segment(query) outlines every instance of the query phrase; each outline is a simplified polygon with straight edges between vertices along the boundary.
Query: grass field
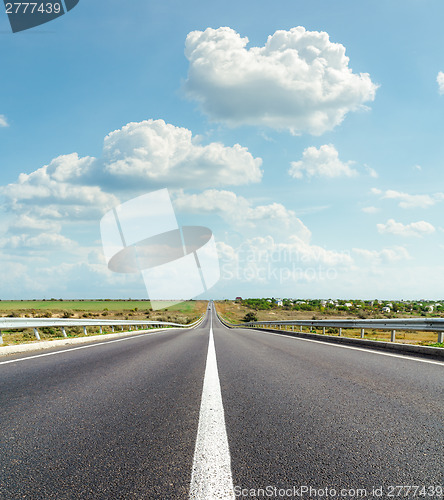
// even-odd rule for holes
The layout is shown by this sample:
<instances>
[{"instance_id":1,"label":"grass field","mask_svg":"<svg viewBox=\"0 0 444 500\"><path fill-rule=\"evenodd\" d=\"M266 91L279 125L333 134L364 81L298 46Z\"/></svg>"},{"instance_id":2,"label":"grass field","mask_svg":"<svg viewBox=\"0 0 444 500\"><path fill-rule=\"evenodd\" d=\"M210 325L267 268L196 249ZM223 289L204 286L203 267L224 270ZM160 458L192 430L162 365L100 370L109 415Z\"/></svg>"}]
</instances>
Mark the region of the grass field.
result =
<instances>
[{"instance_id":1,"label":"grass field","mask_svg":"<svg viewBox=\"0 0 444 500\"><path fill-rule=\"evenodd\" d=\"M345 312L334 314L325 315L311 311L294 311L277 308L272 310L264 310L254 311L259 321L301 320L353 319L357 319L357 317ZM216 308L218 312L223 318L232 323L241 323L243 318L247 313L252 312L252 309L240 303L233 301L216 301ZM425 345L433 345L437 346L437 333L433 332L409 331L396 331L396 342L403 343ZM365 330L365 338L369 340L390 341L391 332L387 330ZM342 336L354 338L360 338L360 330L354 329L342 329ZM327 335L339 335L338 329L327 329ZM312 330L313 333L322 333L322 328L316 330ZM310 328L304 327L303 332L309 332Z\"/></svg>"},{"instance_id":2,"label":"grass field","mask_svg":"<svg viewBox=\"0 0 444 500\"><path fill-rule=\"evenodd\" d=\"M120 311L138 309L151 309L151 302L148 300L64 300L49 300L43 301L39 300L9 301L0 301L0 313L18 311L42 310L59 311L57 310L83 311L101 311L105 310L112 311ZM171 311L191 312L195 307L195 302L191 301L169 306L169 302L157 302L156 305Z\"/></svg>"},{"instance_id":3,"label":"grass field","mask_svg":"<svg viewBox=\"0 0 444 500\"><path fill-rule=\"evenodd\" d=\"M167 321L184 324L194 321L206 311L207 301L189 301L169 306L165 309L153 311L149 300L29 300L27 301L0 301L0 317L50 317L110 319ZM342 313L327 316L309 311L294 311L277 308L272 310L260 311L254 311L259 320L291 320L334 319L357 319L352 314ZM250 308L234 301L215 301L218 313L227 320L236 323L240 323L247 312L252 312ZM396 342L426 345L436 345L437 337L436 333L428 332L397 331ZM4 345L35 341L32 329L20 331L2 331ZM390 332L379 330L366 330L365 338L375 340L390 341ZM63 338L59 329L55 328L40 329L40 335L43 340ZM65 331L69 337L82 336L83 332L81 328L70 328ZM342 334L349 337L360 337L360 331L343 329ZM88 334L99 334L99 328L89 327ZM338 331L333 329L326 332L330 335L338 335ZM155 304L157 306L168 306L167 302ZM318 329L317 333L322 333L322 329Z\"/></svg>"},{"instance_id":4,"label":"grass field","mask_svg":"<svg viewBox=\"0 0 444 500\"><path fill-rule=\"evenodd\" d=\"M83 318L106 319L163 321L184 324L188 324L196 320L206 311L207 301L189 301L171 305L167 302L156 302L156 307L164 307L164 309L153 311L151 302L146 300L46 300L30 300L26 301L0 301L0 317L17 317L30 318L34 317L73 318ZM35 336L31 329L2 331L3 345L8 345L35 341ZM61 330L57 328L40 328L39 333L42 340L63 338ZM79 327L66 328L67 337L83 336L83 329ZM99 334L99 327L88 327L88 335ZM103 329L103 334L109 333Z\"/></svg>"}]
</instances>

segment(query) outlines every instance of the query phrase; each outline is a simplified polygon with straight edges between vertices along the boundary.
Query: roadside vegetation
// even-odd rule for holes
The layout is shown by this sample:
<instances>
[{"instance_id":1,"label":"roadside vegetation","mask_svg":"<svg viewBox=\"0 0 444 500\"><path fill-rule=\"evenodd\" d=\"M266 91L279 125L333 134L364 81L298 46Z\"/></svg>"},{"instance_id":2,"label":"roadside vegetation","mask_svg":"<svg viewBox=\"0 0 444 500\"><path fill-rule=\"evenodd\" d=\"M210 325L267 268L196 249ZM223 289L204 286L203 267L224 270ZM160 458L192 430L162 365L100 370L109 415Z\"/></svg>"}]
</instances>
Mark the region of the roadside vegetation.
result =
<instances>
[{"instance_id":1,"label":"roadside vegetation","mask_svg":"<svg viewBox=\"0 0 444 500\"><path fill-rule=\"evenodd\" d=\"M226 320L233 323L239 323L253 321L308 320L351 319L371 319L444 317L444 301L386 301L374 300L370 301L354 300L326 300L278 299L271 297L269 298L253 298L215 301L217 311ZM443 347L444 345L436 343L437 334L433 332L396 331L396 342ZM365 338L371 340L390 341L390 331L378 330L365 330ZM342 329L342 336L360 338L360 330L353 329ZM337 328L327 328L326 335L340 335ZM304 327L303 332L323 333L321 328L317 329Z\"/></svg>"},{"instance_id":2,"label":"roadside vegetation","mask_svg":"<svg viewBox=\"0 0 444 500\"><path fill-rule=\"evenodd\" d=\"M102 319L163 321L184 324L189 324L195 321L206 311L207 301L189 301L172 305L164 309L153 311L150 301L146 300L78 300L72 301L57 299L49 300L13 301L0 301L0 317L19 318L45 318ZM21 330L2 330L3 345L9 345L35 341L33 329L23 329ZM46 340L64 338L59 327L38 328L41 339ZM84 336L82 327L69 327L65 329L68 337ZM88 335L96 335L100 333L99 327L88 327ZM112 332L110 326L101 330L103 334ZM163 303L162 306L168 306L168 303Z\"/></svg>"}]
</instances>

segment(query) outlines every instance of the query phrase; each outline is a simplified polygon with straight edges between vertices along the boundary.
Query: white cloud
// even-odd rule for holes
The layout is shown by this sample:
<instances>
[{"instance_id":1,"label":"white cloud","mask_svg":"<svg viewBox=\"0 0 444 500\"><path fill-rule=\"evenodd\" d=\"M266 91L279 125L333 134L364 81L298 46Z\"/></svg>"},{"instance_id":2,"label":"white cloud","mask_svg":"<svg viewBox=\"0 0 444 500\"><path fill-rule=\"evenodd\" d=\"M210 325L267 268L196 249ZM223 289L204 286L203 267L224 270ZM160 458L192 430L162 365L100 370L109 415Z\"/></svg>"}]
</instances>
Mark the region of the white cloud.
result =
<instances>
[{"instance_id":1,"label":"white cloud","mask_svg":"<svg viewBox=\"0 0 444 500\"><path fill-rule=\"evenodd\" d=\"M338 252L326 249L303 241L295 236L291 236L285 241L278 242L270 235L246 239L241 245L236 248L224 243L218 245L219 256L221 263L221 277L223 281L246 283L269 284L268 295L274 290L292 289L291 295L295 296L294 286L302 283L313 282L323 282L336 279L340 271L350 269L353 264L353 260L347 252Z\"/></svg>"},{"instance_id":2,"label":"white cloud","mask_svg":"<svg viewBox=\"0 0 444 500\"><path fill-rule=\"evenodd\" d=\"M370 206L362 208L362 210L364 213L373 214L377 213L381 210L376 207L372 206Z\"/></svg>"},{"instance_id":3,"label":"white cloud","mask_svg":"<svg viewBox=\"0 0 444 500\"><path fill-rule=\"evenodd\" d=\"M104 264L92 264L80 259L76 262L58 262L55 266L50 262L37 261L36 257L26 254L26 259L18 260L18 252L13 256L2 256L3 265L0 269L0 281L2 282L3 298L14 299L21 299L25 296L37 297L90 298L115 298L117 289L120 298L139 297L146 298L146 292L142 279L137 275L128 275L113 273Z\"/></svg>"},{"instance_id":4,"label":"white cloud","mask_svg":"<svg viewBox=\"0 0 444 500\"><path fill-rule=\"evenodd\" d=\"M440 95L444 94L444 73L440 71L437 76L437 78L436 80L438 84L439 90Z\"/></svg>"},{"instance_id":5,"label":"white cloud","mask_svg":"<svg viewBox=\"0 0 444 500\"><path fill-rule=\"evenodd\" d=\"M61 224L53 220L43 219L37 219L33 217L28 214L21 214L13 220L9 229L11 233L30 233L53 232L59 232L61 228Z\"/></svg>"},{"instance_id":6,"label":"white cloud","mask_svg":"<svg viewBox=\"0 0 444 500\"><path fill-rule=\"evenodd\" d=\"M292 210L289 210L280 203L273 203L266 205L259 205L253 206L249 200L230 191L211 189L198 194L188 194L181 192L177 194L174 203L178 210L183 212L203 214L217 214L229 223L231 227L240 230L250 229L256 232L277 234L275 233L291 234L295 235L303 241L309 241L311 233L308 229Z\"/></svg>"},{"instance_id":7,"label":"white cloud","mask_svg":"<svg viewBox=\"0 0 444 500\"><path fill-rule=\"evenodd\" d=\"M104 213L118 203L118 199L113 195L107 193L97 186L82 185L79 181L95 163L93 158L79 158L77 154L59 156L49 164L36 170L30 174L21 173L16 182L0 188L0 194L3 198L6 208L13 212L28 216L32 213L32 218L50 218L70 220L77 219L89 219L98 218Z\"/></svg>"},{"instance_id":8,"label":"white cloud","mask_svg":"<svg viewBox=\"0 0 444 500\"><path fill-rule=\"evenodd\" d=\"M407 193L399 192L394 190L390 190L382 191L376 188L374 188L370 191L374 194L378 196L382 199L390 199L399 201L399 207L406 209L415 208L428 208L444 200L444 193L437 193L430 195L426 194L422 195L412 195Z\"/></svg>"},{"instance_id":9,"label":"white cloud","mask_svg":"<svg viewBox=\"0 0 444 500\"><path fill-rule=\"evenodd\" d=\"M53 233L40 233L40 234L32 236L24 234L11 236L6 238L0 238L0 248L11 250L25 249L32 250L47 250L49 249L59 251L69 249L77 244L75 242L59 234Z\"/></svg>"},{"instance_id":10,"label":"white cloud","mask_svg":"<svg viewBox=\"0 0 444 500\"><path fill-rule=\"evenodd\" d=\"M246 184L261 181L261 158L254 158L247 149L237 144L232 147L226 147L219 143L212 143L206 146L200 145L189 130L168 124L161 120L149 120L138 123L131 123L109 134L104 140L104 158L100 160L92 157L81 157L76 153L59 156L46 165L29 174L21 173L16 182L0 188L4 208L12 212L37 218L56 219L68 221L79 219L97 220L107 211L119 203L119 199L108 191L121 192L126 188L131 188L134 192L162 187L190 187Z\"/></svg>"},{"instance_id":11,"label":"white cloud","mask_svg":"<svg viewBox=\"0 0 444 500\"><path fill-rule=\"evenodd\" d=\"M5 115L0 114L0 128L4 127L8 127L9 125L9 124Z\"/></svg>"},{"instance_id":12,"label":"white cloud","mask_svg":"<svg viewBox=\"0 0 444 500\"><path fill-rule=\"evenodd\" d=\"M282 243L278 244L278 248L290 252L295 252L298 254L300 262L311 265L317 263L321 263L330 266L345 266L347 267L351 265L353 261L348 252L340 252L333 250L329 250L317 245L310 244L309 242L305 242L294 236L289 236L289 243Z\"/></svg>"},{"instance_id":13,"label":"white cloud","mask_svg":"<svg viewBox=\"0 0 444 500\"><path fill-rule=\"evenodd\" d=\"M9 298L10 299L23 299L23 291L29 291L33 294L39 293L45 285L45 281L37 281L30 271L32 271L24 264L15 260L9 260L6 256L2 255L2 265L0 268L0 279L2 283L3 299Z\"/></svg>"},{"instance_id":14,"label":"white cloud","mask_svg":"<svg viewBox=\"0 0 444 500\"><path fill-rule=\"evenodd\" d=\"M237 185L259 182L262 176L261 168L262 160L252 156L248 149L237 144L232 147L227 147L220 143L211 143L205 146L198 144L198 138L193 138L191 131L185 128L176 127L161 120L149 120L138 123L129 123L121 129L111 133L105 138L104 147L105 172L123 185L146 187L156 185L172 187L197 187Z\"/></svg>"},{"instance_id":15,"label":"white cloud","mask_svg":"<svg viewBox=\"0 0 444 500\"><path fill-rule=\"evenodd\" d=\"M206 114L212 119L234 126L243 124L268 126L277 129L288 129L295 134L303 132L319 135L333 128L342 122L348 112L364 108L364 103L374 100L377 87L366 73L355 74L349 66L349 58L345 56L345 46L330 42L328 33L307 30L299 26L288 31L280 30L269 36L265 46L247 48L248 40L229 27L192 32L187 36L185 54L189 61L189 69L186 90L189 96L197 100Z\"/></svg>"},{"instance_id":16,"label":"white cloud","mask_svg":"<svg viewBox=\"0 0 444 500\"><path fill-rule=\"evenodd\" d=\"M373 264L392 264L399 261L411 259L408 252L405 248L400 246L395 247L382 249L383 250L372 250L356 248L353 248L352 251L355 255L369 261Z\"/></svg>"},{"instance_id":17,"label":"white cloud","mask_svg":"<svg viewBox=\"0 0 444 500\"><path fill-rule=\"evenodd\" d=\"M373 178L378 178L379 176L379 175L376 170L371 167L370 167L367 165L365 165L365 168L369 176Z\"/></svg>"},{"instance_id":18,"label":"white cloud","mask_svg":"<svg viewBox=\"0 0 444 500\"><path fill-rule=\"evenodd\" d=\"M308 147L303 152L302 159L296 162L292 162L288 173L293 177L300 179L305 175L308 177L323 177L327 178L344 177L352 177L358 175L357 171L351 168L352 162L342 162L339 158L338 150L331 144L322 146L318 149L314 147Z\"/></svg>"},{"instance_id":19,"label":"white cloud","mask_svg":"<svg viewBox=\"0 0 444 500\"><path fill-rule=\"evenodd\" d=\"M35 294L50 290L51 296L55 293L85 295L84 283L94 282L94 294L105 296L116 294L109 285L117 286L118 294L125 296L145 296L146 292L141 278L135 281L131 278L114 276L101 258L98 223L102 215L120 203L120 197L127 198L162 187L174 188L244 184L261 181L261 158L255 158L244 148L239 145L228 147L216 142L203 145L199 136L193 137L191 131L168 124L161 120L150 120L139 123L131 123L105 137L103 158L81 157L75 153L60 156L32 172L20 174L15 182L0 188L0 199L3 221L0 231L0 250L5 264L9 259L20 273L33 278L20 280L20 286L13 290L18 293ZM279 218L280 206L269 208L269 219ZM96 277L106 277L97 282Z\"/></svg>"},{"instance_id":20,"label":"white cloud","mask_svg":"<svg viewBox=\"0 0 444 500\"><path fill-rule=\"evenodd\" d=\"M386 224L377 224L377 228L379 233L384 234L391 234L399 236L408 237L421 237L425 235L431 234L435 232L434 226L427 222L423 221L413 222L409 224L405 225L399 222L397 222L393 219L389 219Z\"/></svg>"},{"instance_id":21,"label":"white cloud","mask_svg":"<svg viewBox=\"0 0 444 500\"><path fill-rule=\"evenodd\" d=\"M52 160L46 168L46 172L51 178L53 180L60 183L81 184L91 184L100 169L100 163L93 157L84 157L80 158L77 153L71 153L73 154L62 155Z\"/></svg>"},{"instance_id":22,"label":"white cloud","mask_svg":"<svg viewBox=\"0 0 444 500\"><path fill-rule=\"evenodd\" d=\"M281 204L275 203L264 205L255 205L250 201L229 191L207 190L199 194L178 193L174 203L178 211L196 213L201 215L216 214L229 224L228 232L235 240L234 230L242 234L242 243L235 246L226 241L218 241L218 248L222 271L222 280L244 283L268 283L277 288L284 283L288 285L299 283L326 279L327 273L336 275L337 270L351 267L353 262L348 253L329 250L311 243L311 232L296 215Z\"/></svg>"}]
</instances>

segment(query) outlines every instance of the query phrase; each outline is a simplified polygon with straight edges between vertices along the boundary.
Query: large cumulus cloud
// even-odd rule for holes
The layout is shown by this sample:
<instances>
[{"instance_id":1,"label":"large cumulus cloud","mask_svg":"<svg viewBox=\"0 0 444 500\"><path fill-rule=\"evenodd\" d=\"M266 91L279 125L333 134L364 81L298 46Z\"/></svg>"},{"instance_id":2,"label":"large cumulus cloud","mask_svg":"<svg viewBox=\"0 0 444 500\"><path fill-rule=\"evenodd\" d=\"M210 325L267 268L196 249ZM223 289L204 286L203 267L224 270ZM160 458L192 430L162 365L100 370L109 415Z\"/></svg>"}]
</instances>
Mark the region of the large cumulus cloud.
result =
<instances>
[{"instance_id":1,"label":"large cumulus cloud","mask_svg":"<svg viewBox=\"0 0 444 500\"><path fill-rule=\"evenodd\" d=\"M138 123L129 123L121 129L110 133L104 140L104 156L106 173L124 183L135 185L147 183L171 187L200 187L228 185L238 185L261 181L261 169L262 159L253 157L247 149L237 144L231 147L225 146L221 143L215 142L202 146L189 129L174 126L161 120L148 120Z\"/></svg>"},{"instance_id":2,"label":"large cumulus cloud","mask_svg":"<svg viewBox=\"0 0 444 500\"><path fill-rule=\"evenodd\" d=\"M280 30L269 36L265 46L247 48L248 38L243 38L230 27L192 32L187 36L185 54L189 61L189 70L186 88L189 96L199 101L202 109L211 119L233 125L263 125L278 129L288 129L296 134L304 132L319 135L340 124L348 112L362 108L364 103L374 100L377 87L367 73L353 74L343 45L331 42L327 33L307 30L303 27L297 27L287 31Z\"/></svg>"},{"instance_id":3,"label":"large cumulus cloud","mask_svg":"<svg viewBox=\"0 0 444 500\"><path fill-rule=\"evenodd\" d=\"M32 172L20 174L16 182L0 188L0 200L3 207L9 212L55 219L97 219L120 201L116 194L124 196L125 189L134 194L139 190L150 190L158 188L180 188L237 185L259 182L262 176L261 165L263 160L254 157L246 148L237 144L231 147L215 142L203 146L190 130L166 123L162 120L148 120L137 123L131 123L105 136L103 158L81 157L76 153L62 155Z\"/></svg>"}]
</instances>

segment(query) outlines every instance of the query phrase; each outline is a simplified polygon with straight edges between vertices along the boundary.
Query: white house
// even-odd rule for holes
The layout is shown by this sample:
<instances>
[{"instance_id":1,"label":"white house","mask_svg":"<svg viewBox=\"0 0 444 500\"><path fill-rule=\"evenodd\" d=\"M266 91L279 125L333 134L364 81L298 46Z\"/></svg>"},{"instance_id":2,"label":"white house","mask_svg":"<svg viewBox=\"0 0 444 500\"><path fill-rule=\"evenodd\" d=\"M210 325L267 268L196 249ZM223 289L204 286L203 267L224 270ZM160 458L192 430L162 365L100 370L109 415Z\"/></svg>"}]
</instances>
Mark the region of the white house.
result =
<instances>
[{"instance_id":1,"label":"white house","mask_svg":"<svg viewBox=\"0 0 444 500\"><path fill-rule=\"evenodd\" d=\"M385 313L390 313L391 310L390 307L386 306L382 308L382 312Z\"/></svg>"}]
</instances>

